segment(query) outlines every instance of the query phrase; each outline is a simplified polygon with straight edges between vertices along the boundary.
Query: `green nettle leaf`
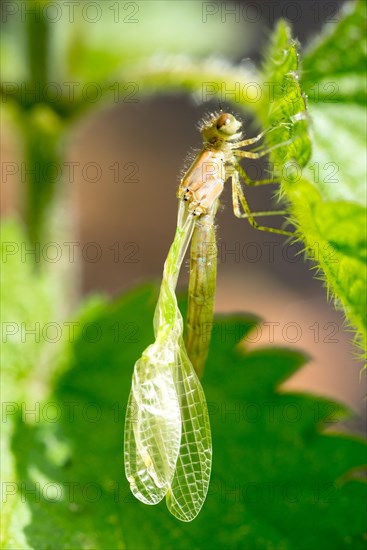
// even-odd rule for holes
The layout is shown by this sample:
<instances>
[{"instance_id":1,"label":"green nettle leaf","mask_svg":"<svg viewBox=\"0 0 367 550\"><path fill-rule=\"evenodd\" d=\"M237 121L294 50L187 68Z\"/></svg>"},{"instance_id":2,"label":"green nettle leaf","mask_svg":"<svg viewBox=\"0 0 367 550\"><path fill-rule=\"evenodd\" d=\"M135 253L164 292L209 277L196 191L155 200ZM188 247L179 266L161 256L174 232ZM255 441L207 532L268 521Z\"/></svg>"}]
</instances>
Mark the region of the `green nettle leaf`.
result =
<instances>
[{"instance_id":1,"label":"green nettle leaf","mask_svg":"<svg viewBox=\"0 0 367 550\"><path fill-rule=\"evenodd\" d=\"M294 120L295 124L289 136L295 140L285 153L283 147L272 154L276 167L280 165L281 170L278 174L282 184L282 193L290 203L291 219L297 227L299 238L304 242L307 255L315 261L330 293L338 306L343 308L349 325L356 331L358 344L365 348L367 321L367 271L366 267L367 249L365 178L365 108L360 99L365 95L366 51L363 39L365 14L365 2L347 3L337 24L330 33L320 36L315 43L306 53L302 63L302 88L308 96L308 110L306 116L306 100L303 96L299 84L298 60L295 47L284 24L279 25L266 59L263 75L264 82L273 82L273 96L267 96L268 105L266 110L266 101L259 109L259 115L265 125L275 119ZM306 133L308 127L310 132L311 142ZM286 129L280 137L286 138ZM271 140L280 138L271 134Z\"/></svg>"},{"instance_id":2,"label":"green nettle leaf","mask_svg":"<svg viewBox=\"0 0 367 550\"><path fill-rule=\"evenodd\" d=\"M303 75L304 88L309 97L309 109L312 120L313 154L311 161L303 175L302 182L303 197L293 192L295 214L300 221L299 227L306 237L306 245L324 273L327 286L344 309L349 324L357 330L358 342L365 347L366 343L367 319L366 305L367 301L367 245L365 175L365 107L360 100L365 94L366 70L366 51L364 38L365 16L365 3L361 1L354 4L347 3L339 23L332 32L321 37L306 54L303 65ZM305 199L309 192L312 197L310 204Z\"/></svg>"},{"instance_id":3,"label":"green nettle leaf","mask_svg":"<svg viewBox=\"0 0 367 550\"><path fill-rule=\"evenodd\" d=\"M26 423L19 416L12 438L11 447L16 456L17 498L21 498L21 487L27 513L27 521L21 532L22 548L188 548L207 548L209 539L212 547L291 550L363 548L363 534L366 484L358 480L358 472L365 459L365 445L359 439L341 434L326 434L323 430L348 413L342 406L311 395L284 393L280 384L299 369L305 361L303 355L286 349L270 348L247 352L237 343L256 327L257 321L250 317L223 317L216 321L204 387L208 404L213 436L214 458L210 489L202 511L194 522L186 524L173 519L163 503L153 507L144 506L132 496L123 472L122 439L124 416L134 362L153 339L151 324L144 321L152 318L157 297L156 289L144 287L122 297L117 303L95 306L74 322L78 324L68 355L70 362L56 384L54 393L40 405L39 423ZM99 341L93 341L87 327L94 327Z\"/></svg>"}]
</instances>

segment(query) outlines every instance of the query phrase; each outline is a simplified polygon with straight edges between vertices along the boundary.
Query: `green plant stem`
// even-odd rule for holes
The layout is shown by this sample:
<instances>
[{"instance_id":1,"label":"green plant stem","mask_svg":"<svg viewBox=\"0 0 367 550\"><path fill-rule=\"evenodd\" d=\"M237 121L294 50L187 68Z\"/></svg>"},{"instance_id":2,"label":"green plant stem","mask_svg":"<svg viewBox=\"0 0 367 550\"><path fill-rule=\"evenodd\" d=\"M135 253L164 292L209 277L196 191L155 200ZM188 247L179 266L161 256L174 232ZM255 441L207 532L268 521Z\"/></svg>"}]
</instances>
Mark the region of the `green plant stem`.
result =
<instances>
[{"instance_id":1,"label":"green plant stem","mask_svg":"<svg viewBox=\"0 0 367 550\"><path fill-rule=\"evenodd\" d=\"M55 198L56 192L61 183L62 158L61 139L63 127L58 118L48 106L38 105L22 117L23 142L25 162L25 167L23 174L25 188L24 197L24 215L29 238L32 244L45 242L52 231L49 218Z\"/></svg>"},{"instance_id":2,"label":"green plant stem","mask_svg":"<svg viewBox=\"0 0 367 550\"><path fill-rule=\"evenodd\" d=\"M48 69L49 35L50 31L43 8L43 4L46 4L48 0L37 1L31 0L28 7L29 11L34 10L34 15L30 13L26 20L26 37L28 58L29 74L29 79L28 83L29 89L35 89L37 98L37 89L41 91L48 81L49 72Z\"/></svg>"}]
</instances>

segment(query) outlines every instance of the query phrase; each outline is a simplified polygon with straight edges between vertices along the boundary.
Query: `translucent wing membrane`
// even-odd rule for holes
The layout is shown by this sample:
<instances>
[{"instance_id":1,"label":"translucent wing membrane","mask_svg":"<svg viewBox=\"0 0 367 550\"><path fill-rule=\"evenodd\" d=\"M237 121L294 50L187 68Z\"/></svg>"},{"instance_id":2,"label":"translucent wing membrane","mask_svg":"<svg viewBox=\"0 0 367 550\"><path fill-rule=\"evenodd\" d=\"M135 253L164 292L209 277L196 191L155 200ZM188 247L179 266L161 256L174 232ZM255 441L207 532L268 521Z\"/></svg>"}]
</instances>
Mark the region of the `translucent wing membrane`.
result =
<instances>
[{"instance_id":1,"label":"translucent wing membrane","mask_svg":"<svg viewBox=\"0 0 367 550\"><path fill-rule=\"evenodd\" d=\"M159 488L154 482L143 459L143 456L139 450L137 450L134 432L133 428L136 421L136 412L138 407L136 402L132 393L130 393L126 414L124 452L125 458L125 474L130 484L130 488L135 497L146 504L156 504L162 500L166 494L167 488L163 487Z\"/></svg>"},{"instance_id":2,"label":"translucent wing membrane","mask_svg":"<svg viewBox=\"0 0 367 550\"><path fill-rule=\"evenodd\" d=\"M125 429L125 469L133 494L145 502L154 504L163 498L173 477L180 446L181 436L181 418L179 404L174 382L175 354L168 342L165 346L154 344L147 349L135 365ZM163 493L155 489L163 489Z\"/></svg>"},{"instance_id":3,"label":"translucent wing membrane","mask_svg":"<svg viewBox=\"0 0 367 550\"><path fill-rule=\"evenodd\" d=\"M181 444L174 477L166 498L168 508L173 515L182 521L191 521L197 516L205 500L209 485L212 457L212 448L210 427L207 407L203 389L183 346L180 346L180 368L177 372L177 379L176 384L180 405L182 424L182 433Z\"/></svg>"},{"instance_id":4,"label":"translucent wing membrane","mask_svg":"<svg viewBox=\"0 0 367 550\"><path fill-rule=\"evenodd\" d=\"M195 225L195 218L187 213L185 206L180 203L177 231L165 264L162 284L154 318L155 342L144 351L141 358L135 364L131 390L126 414L124 451L125 459L125 472L133 495L146 504L157 504L167 494L167 504L172 514L183 521L189 521L197 515L205 498L209 481L211 458L211 438L204 393L186 352L182 338L183 326L182 316L178 308L175 291L179 271Z\"/></svg>"}]
</instances>

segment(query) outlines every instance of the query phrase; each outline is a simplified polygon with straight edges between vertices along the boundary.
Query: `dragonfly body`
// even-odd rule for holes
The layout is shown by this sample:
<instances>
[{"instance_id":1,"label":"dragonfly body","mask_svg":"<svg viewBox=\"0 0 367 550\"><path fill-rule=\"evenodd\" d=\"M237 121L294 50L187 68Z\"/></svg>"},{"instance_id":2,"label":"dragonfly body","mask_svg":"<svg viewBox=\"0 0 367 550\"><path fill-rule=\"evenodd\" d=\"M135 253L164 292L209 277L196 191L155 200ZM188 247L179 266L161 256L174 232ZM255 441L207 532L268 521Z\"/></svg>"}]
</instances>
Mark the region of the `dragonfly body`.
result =
<instances>
[{"instance_id":1,"label":"dragonfly body","mask_svg":"<svg viewBox=\"0 0 367 550\"><path fill-rule=\"evenodd\" d=\"M202 134L204 145L203 149L199 152L191 166L182 179L177 193L178 197L189 203L188 209L195 216L208 214L213 205L224 189L224 185L230 174L229 166L233 165L235 160L232 149L233 145L241 136L239 129L241 125L233 116L224 113L204 124L202 128ZM228 133L229 126L231 126L230 132Z\"/></svg>"},{"instance_id":2,"label":"dragonfly body","mask_svg":"<svg viewBox=\"0 0 367 550\"><path fill-rule=\"evenodd\" d=\"M234 213L239 217L250 216L249 209L240 184L238 158L242 156L257 157L257 153L242 151L238 148L257 142L263 135L242 141L241 123L230 113L212 114L212 116L202 122L201 129L203 147L181 180L177 194L178 198L187 202L189 213L198 218L194 231L191 245L190 264L190 277L188 299L188 313L186 319L185 345L196 372L202 374L208 352L211 337L216 283L216 264L217 252L214 221L219 199L228 179L232 178ZM240 211L242 205L246 212ZM251 221L256 225L253 216Z\"/></svg>"},{"instance_id":3,"label":"dragonfly body","mask_svg":"<svg viewBox=\"0 0 367 550\"><path fill-rule=\"evenodd\" d=\"M177 196L188 202L188 209L195 216L207 214L215 201L221 194L224 188L224 184L226 179L226 169L225 171L226 156L224 152L215 150L203 149L196 157L193 163L181 181Z\"/></svg>"},{"instance_id":4,"label":"dragonfly body","mask_svg":"<svg viewBox=\"0 0 367 550\"><path fill-rule=\"evenodd\" d=\"M256 215L271 215L271 213L253 213L250 209L240 183L241 178L248 185L258 185L275 182L272 179L268 180L252 181L238 162L242 158L259 159L277 147L284 146L289 142L279 144L269 149L264 149L260 152L246 151L240 149L258 142L267 133L277 128L275 127L266 130L255 137L243 140L241 131L242 123L229 113L214 113L204 120L200 126L203 142L203 149L199 152L191 166L181 180L177 194L178 198L188 202L188 210L195 216L208 215L214 203L220 196L228 179L232 177L232 189L233 207L236 217L247 218L252 226L258 229L289 235L290 233L283 230L259 226L255 220Z\"/></svg>"},{"instance_id":5,"label":"dragonfly body","mask_svg":"<svg viewBox=\"0 0 367 550\"><path fill-rule=\"evenodd\" d=\"M242 141L241 124L233 115L221 112L210 115L200 126L204 146L182 179L177 194L180 200L176 234L165 263L160 293L154 318L155 342L145 350L135 365L132 385L125 421L125 472L133 494L145 504L157 504L165 497L170 512L181 521L191 521L199 513L207 494L210 477L212 449L208 412L204 393L197 374L202 373L208 351L214 304L216 273L215 217L221 194L228 179L232 179L233 208L236 216L247 218L253 227L279 233L288 234L285 230L260 227L255 220L255 216L274 214L268 212L252 213L240 185L240 176L247 185L258 185L269 181L252 182L239 164L239 159L243 157L255 159L267 154L270 149L259 152L244 151L239 148L258 142L266 132ZM185 343L183 337L183 322L177 303L175 292L179 271L192 236L188 312L186 322Z\"/></svg>"}]
</instances>

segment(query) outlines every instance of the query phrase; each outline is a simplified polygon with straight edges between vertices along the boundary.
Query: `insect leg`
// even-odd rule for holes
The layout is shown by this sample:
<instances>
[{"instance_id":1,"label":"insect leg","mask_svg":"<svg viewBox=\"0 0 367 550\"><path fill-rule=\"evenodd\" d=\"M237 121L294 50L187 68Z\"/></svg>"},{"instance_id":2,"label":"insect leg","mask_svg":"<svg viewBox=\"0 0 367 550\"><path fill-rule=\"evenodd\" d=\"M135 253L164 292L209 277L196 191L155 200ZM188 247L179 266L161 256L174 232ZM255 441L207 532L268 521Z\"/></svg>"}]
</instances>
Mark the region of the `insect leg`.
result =
<instances>
[{"instance_id":1,"label":"insect leg","mask_svg":"<svg viewBox=\"0 0 367 550\"><path fill-rule=\"evenodd\" d=\"M270 131L271 131L271 127L270 129L265 130L256 136L252 138L246 139L238 142L234 144L234 147L238 148L239 147L243 147L251 145L260 141L263 137L265 135Z\"/></svg>"},{"instance_id":2,"label":"insect leg","mask_svg":"<svg viewBox=\"0 0 367 550\"><path fill-rule=\"evenodd\" d=\"M277 183L274 179L252 180L248 175L244 169L240 164L236 163L233 167L238 171L240 176L245 184L251 186L256 186L268 184L273 184Z\"/></svg>"},{"instance_id":3,"label":"insect leg","mask_svg":"<svg viewBox=\"0 0 367 550\"><path fill-rule=\"evenodd\" d=\"M292 143L293 139L289 140L281 143L279 143L273 146L263 150L259 152L256 152L244 151L236 149L233 152L234 155L241 158L242 157L254 159L257 159L267 155L268 154L277 148L286 146Z\"/></svg>"},{"instance_id":4,"label":"insect leg","mask_svg":"<svg viewBox=\"0 0 367 550\"><path fill-rule=\"evenodd\" d=\"M258 142L259 141L263 138L263 136L269 133L274 130L278 129L280 127L278 126L282 126L285 124L279 124L281 125L271 127L268 128L263 131L256 136L252 138L247 139L240 141L233 145L237 148L239 147L243 147L251 145Z\"/></svg>"},{"instance_id":5,"label":"insect leg","mask_svg":"<svg viewBox=\"0 0 367 550\"><path fill-rule=\"evenodd\" d=\"M286 231L281 229L264 226L259 225L256 221L254 215L261 215L264 213L253 213L250 208L241 186L238 172L235 170L232 175L232 188L233 204L234 214L239 218L247 218L252 227L259 230L291 236L293 233ZM244 211L245 212L241 212L240 205L241 205Z\"/></svg>"}]
</instances>

